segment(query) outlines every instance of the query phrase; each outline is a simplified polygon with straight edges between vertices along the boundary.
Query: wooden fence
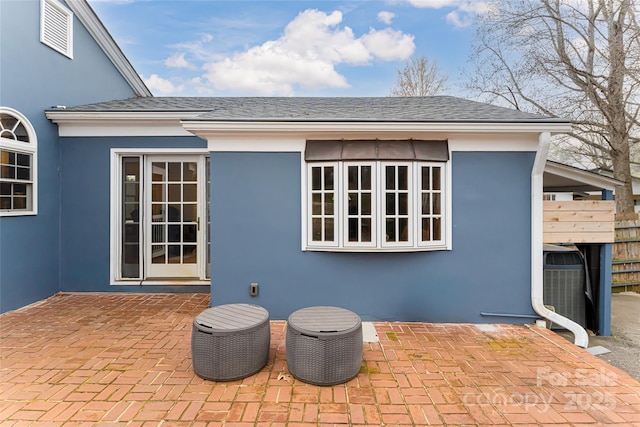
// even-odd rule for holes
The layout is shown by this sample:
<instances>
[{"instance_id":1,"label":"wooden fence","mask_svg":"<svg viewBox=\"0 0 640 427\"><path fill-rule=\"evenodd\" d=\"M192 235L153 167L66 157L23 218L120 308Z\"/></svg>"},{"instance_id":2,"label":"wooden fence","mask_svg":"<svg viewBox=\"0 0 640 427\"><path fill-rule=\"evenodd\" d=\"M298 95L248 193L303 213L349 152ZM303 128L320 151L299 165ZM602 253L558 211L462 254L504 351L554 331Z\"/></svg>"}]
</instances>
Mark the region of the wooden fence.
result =
<instances>
[{"instance_id":1,"label":"wooden fence","mask_svg":"<svg viewBox=\"0 0 640 427\"><path fill-rule=\"evenodd\" d=\"M543 205L543 235L544 243L613 243L615 238L614 219L614 201L597 201L587 200L585 201L545 201Z\"/></svg>"},{"instance_id":2,"label":"wooden fence","mask_svg":"<svg viewBox=\"0 0 640 427\"><path fill-rule=\"evenodd\" d=\"M615 242L612 249L613 261L612 269L613 276L612 280L613 292L631 291L640 292L640 220L636 219L634 220L623 220L615 222Z\"/></svg>"}]
</instances>

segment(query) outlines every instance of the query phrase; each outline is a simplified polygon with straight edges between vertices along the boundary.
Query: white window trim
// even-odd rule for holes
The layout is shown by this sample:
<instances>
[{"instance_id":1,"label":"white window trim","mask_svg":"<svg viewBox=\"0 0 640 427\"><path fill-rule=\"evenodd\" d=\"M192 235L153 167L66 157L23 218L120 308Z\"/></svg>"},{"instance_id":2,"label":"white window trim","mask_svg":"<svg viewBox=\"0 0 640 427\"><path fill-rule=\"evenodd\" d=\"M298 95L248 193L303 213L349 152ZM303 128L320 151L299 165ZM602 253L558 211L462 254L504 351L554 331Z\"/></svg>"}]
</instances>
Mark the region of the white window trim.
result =
<instances>
[{"instance_id":1,"label":"white window trim","mask_svg":"<svg viewBox=\"0 0 640 427\"><path fill-rule=\"evenodd\" d=\"M335 252L414 252L452 250L452 161L442 162L418 161L375 161L371 162L355 161L307 162L301 155L302 195L301 199L302 225L302 251ZM372 203L374 208L374 226L372 232L380 236L384 226L382 219L383 197L381 193L383 186L381 168L387 165L396 165L411 164L410 212L416 211L418 204L416 198L419 192L418 181L419 177L418 168L423 165L442 167L442 199L441 203L444 225L442 229L442 240L433 242L421 242L417 225L419 215L415 213L409 218L412 225L411 238L414 242L410 245L406 242L383 242L378 238L374 239L375 245L356 244L347 242L345 221L346 217L344 180L345 166L349 164L360 164L371 163L377 168L372 185L378 187L374 191ZM341 220L335 225L336 243L332 244L327 242L312 242L311 235L312 231L309 211L311 192L311 166L321 166L335 165L337 174L335 183L336 193L336 217Z\"/></svg>"},{"instance_id":2,"label":"white window trim","mask_svg":"<svg viewBox=\"0 0 640 427\"><path fill-rule=\"evenodd\" d=\"M379 164L374 161L359 161L355 162L339 161L338 166L341 171L341 179L336 187L337 191L337 199L341 200L337 207L339 211L338 216L341 220L338 228L342 230L341 239L338 245L339 248L349 249L354 248L358 249L363 248L375 249L378 236L378 225L380 208L378 193L379 184L378 177L378 173ZM348 166L369 166L371 169L371 207L372 211L371 216L371 242L350 242L348 234L348 224L349 216L348 207L348 195L350 191L347 187L348 171ZM356 216L361 217L361 212Z\"/></svg>"},{"instance_id":3,"label":"white window trim","mask_svg":"<svg viewBox=\"0 0 640 427\"><path fill-rule=\"evenodd\" d=\"M41 0L40 23L40 41L47 46L73 60L73 13L61 3L56 0ZM46 8L47 4L63 14L66 20L65 36L67 43L67 49L62 49L54 43L47 42L46 31Z\"/></svg>"},{"instance_id":4,"label":"white window trim","mask_svg":"<svg viewBox=\"0 0 640 427\"><path fill-rule=\"evenodd\" d=\"M121 179L122 167L121 163L122 157L131 156L143 156L168 154L183 155L208 155L209 151L205 149L153 149L121 148L112 148L110 156L110 245L110 285L114 286L149 285L211 285L210 279L204 280L179 280L137 279L122 278L120 275L120 268L119 266L121 258L122 237L120 231L120 220L122 213L121 201L122 197Z\"/></svg>"},{"instance_id":5,"label":"white window trim","mask_svg":"<svg viewBox=\"0 0 640 427\"><path fill-rule=\"evenodd\" d=\"M24 126L27 132L29 139L29 143L26 143L5 138L0 138L0 147L19 152L31 155L31 192L30 197L31 209L25 210L0 210L0 217L37 215L38 211L38 164L37 157L38 147L36 134L35 130L29 120L23 114L12 108L0 106L0 114L7 114L16 117Z\"/></svg>"}]
</instances>

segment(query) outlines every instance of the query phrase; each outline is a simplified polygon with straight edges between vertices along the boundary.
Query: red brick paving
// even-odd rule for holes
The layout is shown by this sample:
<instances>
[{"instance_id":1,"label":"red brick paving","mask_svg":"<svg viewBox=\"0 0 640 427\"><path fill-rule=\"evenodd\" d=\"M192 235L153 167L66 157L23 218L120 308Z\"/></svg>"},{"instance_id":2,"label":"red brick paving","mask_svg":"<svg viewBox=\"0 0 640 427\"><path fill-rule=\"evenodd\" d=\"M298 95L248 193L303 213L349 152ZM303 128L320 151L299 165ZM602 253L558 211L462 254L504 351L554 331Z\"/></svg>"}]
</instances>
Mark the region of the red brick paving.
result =
<instances>
[{"instance_id":1,"label":"red brick paving","mask_svg":"<svg viewBox=\"0 0 640 427\"><path fill-rule=\"evenodd\" d=\"M496 325L497 332L484 332L469 324L375 323L381 342L364 344L364 358L360 374L348 383L331 387L312 386L279 374L287 373L284 341L286 323L273 320L270 359L263 371L237 382L215 382L203 380L193 373L190 356L190 338L193 318L210 304L207 294L59 294L38 304L0 316L0 422L2 426L221 426L225 427L367 425L420 426L424 425L507 426L596 426L603 425L640 426L640 382L547 330L511 325Z\"/></svg>"}]
</instances>

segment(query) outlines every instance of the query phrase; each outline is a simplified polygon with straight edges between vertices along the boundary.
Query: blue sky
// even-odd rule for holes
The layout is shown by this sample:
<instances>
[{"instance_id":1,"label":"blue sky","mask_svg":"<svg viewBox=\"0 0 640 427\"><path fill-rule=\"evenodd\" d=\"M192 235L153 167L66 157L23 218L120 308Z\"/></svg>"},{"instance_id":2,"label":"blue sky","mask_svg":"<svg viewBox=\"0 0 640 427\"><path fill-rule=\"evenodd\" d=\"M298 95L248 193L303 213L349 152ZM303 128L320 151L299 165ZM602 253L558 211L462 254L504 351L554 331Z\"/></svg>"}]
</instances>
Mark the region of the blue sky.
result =
<instances>
[{"instance_id":1,"label":"blue sky","mask_svg":"<svg viewBox=\"0 0 640 427\"><path fill-rule=\"evenodd\" d=\"M90 0L88 1L155 96L387 96L396 81L396 73L409 58L424 55L437 62L443 73L449 76L447 93L462 95L460 72L466 63L475 32L473 18L487 9L487 2L478 0L297 1L147 0Z\"/></svg>"}]
</instances>

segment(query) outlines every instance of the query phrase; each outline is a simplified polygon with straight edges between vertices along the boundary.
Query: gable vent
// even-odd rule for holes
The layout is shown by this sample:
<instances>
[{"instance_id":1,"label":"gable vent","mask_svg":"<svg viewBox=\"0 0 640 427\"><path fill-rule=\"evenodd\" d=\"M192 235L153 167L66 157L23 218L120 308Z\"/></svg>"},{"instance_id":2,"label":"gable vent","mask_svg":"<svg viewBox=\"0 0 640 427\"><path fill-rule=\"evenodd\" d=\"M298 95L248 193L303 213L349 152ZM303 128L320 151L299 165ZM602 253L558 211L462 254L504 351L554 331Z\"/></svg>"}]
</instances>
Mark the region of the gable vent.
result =
<instances>
[{"instance_id":1,"label":"gable vent","mask_svg":"<svg viewBox=\"0 0 640 427\"><path fill-rule=\"evenodd\" d=\"M41 0L41 42L70 58L73 58L72 27L73 21L73 13L56 0Z\"/></svg>"}]
</instances>

